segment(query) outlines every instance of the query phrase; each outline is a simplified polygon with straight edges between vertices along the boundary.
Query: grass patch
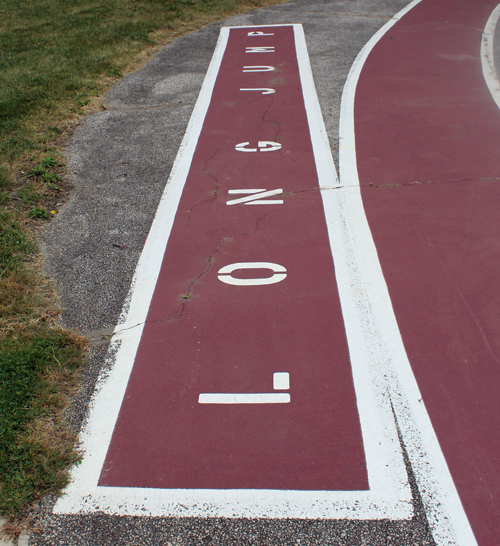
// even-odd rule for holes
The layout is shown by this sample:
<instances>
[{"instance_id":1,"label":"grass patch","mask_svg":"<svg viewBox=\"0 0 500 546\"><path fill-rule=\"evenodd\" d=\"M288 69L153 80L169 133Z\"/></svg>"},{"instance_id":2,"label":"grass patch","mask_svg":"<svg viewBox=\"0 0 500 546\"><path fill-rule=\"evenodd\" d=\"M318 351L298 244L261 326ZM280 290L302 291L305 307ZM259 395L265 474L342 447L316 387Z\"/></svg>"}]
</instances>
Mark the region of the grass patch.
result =
<instances>
[{"instance_id":1,"label":"grass patch","mask_svg":"<svg viewBox=\"0 0 500 546\"><path fill-rule=\"evenodd\" d=\"M72 188L65 182L62 147L80 118L100 108L102 94L117 78L137 68L164 44L205 24L253 8L280 3L284 0L36 0L4 0L0 5L0 202L0 512L17 518L25 514L29 504L48 492L57 493L67 483L69 466L79 459L75 436L64 422L63 412L78 383L78 371L85 363L88 344L83 337L60 328L60 313L53 285L44 275L37 248L38 233L57 213Z\"/></svg>"},{"instance_id":2,"label":"grass patch","mask_svg":"<svg viewBox=\"0 0 500 546\"><path fill-rule=\"evenodd\" d=\"M75 387L75 373L81 363L81 347L75 342L74 335L59 329L52 329L28 339L23 339L23 343L6 342L0 354L0 444L5 446L0 452L0 473L3 477L0 499L0 513L18 513L35 498L39 498L47 491L57 491L67 484L67 467L79 459L74 449L75 437L64 424L60 414L67 402L67 397Z\"/></svg>"},{"instance_id":3,"label":"grass patch","mask_svg":"<svg viewBox=\"0 0 500 546\"><path fill-rule=\"evenodd\" d=\"M0 73L0 154L10 161L41 148L40 144L51 143L61 129L58 124L61 115L69 111L79 115L112 80L121 76L143 51L150 51L175 36L229 14L278 1L266 0L36 0L3 0L0 14L3 25L0 34Z\"/></svg>"},{"instance_id":4,"label":"grass patch","mask_svg":"<svg viewBox=\"0 0 500 546\"><path fill-rule=\"evenodd\" d=\"M77 370L84 360L87 341L76 334L57 327L60 312L50 281L41 274L34 240L24 225L23 216L18 212L2 210L0 217L0 513L16 516L34 499L49 491L57 491L67 483L67 467L79 457L75 449L75 436L63 422L62 412L76 386Z\"/></svg>"}]
</instances>

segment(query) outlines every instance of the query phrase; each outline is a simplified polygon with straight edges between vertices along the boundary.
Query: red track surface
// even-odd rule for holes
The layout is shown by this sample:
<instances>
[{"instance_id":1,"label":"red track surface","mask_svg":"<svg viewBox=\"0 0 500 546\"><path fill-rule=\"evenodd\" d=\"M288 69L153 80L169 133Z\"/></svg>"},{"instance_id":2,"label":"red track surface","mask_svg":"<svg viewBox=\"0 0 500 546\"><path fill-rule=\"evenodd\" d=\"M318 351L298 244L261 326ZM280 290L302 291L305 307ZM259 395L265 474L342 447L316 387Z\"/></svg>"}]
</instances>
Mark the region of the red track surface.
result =
<instances>
[{"instance_id":1,"label":"red track surface","mask_svg":"<svg viewBox=\"0 0 500 546\"><path fill-rule=\"evenodd\" d=\"M168 488L244 488L322 490L367 490L366 467L347 346L324 215L315 166L296 59L292 26L264 30L274 36L248 36L249 28L232 30L173 228L136 359L100 479L99 485ZM232 286L219 281L217 273L221 267L237 262L272 262L286 267L288 277L280 283L264 286ZM198 404L199 393L272 393L274 372L290 373L290 404ZM226 205L229 190L253 188L284 189L284 205ZM249 141L251 146L265 140L281 142L281 151L247 153L235 151L235 144ZM244 65L271 65L278 68L275 72L243 73ZM244 53L248 46L275 46L275 53ZM267 95L241 88L276 88L276 93ZM251 272L251 276L269 277L269 270ZM233 275L243 279L244 271Z\"/></svg>"},{"instance_id":2,"label":"red track surface","mask_svg":"<svg viewBox=\"0 0 500 546\"><path fill-rule=\"evenodd\" d=\"M423 0L386 34L370 54L358 83L355 106L356 147L363 201L405 346L432 422L477 540L481 546L497 546L500 541L500 266L500 113L483 79L480 60L481 32L498 1Z\"/></svg>"}]
</instances>

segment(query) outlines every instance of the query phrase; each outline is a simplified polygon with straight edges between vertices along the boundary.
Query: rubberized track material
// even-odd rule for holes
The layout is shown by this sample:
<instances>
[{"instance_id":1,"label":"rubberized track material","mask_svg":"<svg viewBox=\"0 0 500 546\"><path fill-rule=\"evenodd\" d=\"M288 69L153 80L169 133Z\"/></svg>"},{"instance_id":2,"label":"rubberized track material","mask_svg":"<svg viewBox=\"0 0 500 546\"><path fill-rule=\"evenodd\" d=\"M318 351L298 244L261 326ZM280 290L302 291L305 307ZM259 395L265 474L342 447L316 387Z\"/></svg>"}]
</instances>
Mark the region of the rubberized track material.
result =
<instances>
[{"instance_id":1,"label":"rubberized track material","mask_svg":"<svg viewBox=\"0 0 500 546\"><path fill-rule=\"evenodd\" d=\"M231 29L208 109L179 204L122 407L99 482L102 486L157 487L169 489L369 489L345 334L326 227L296 59L293 26ZM287 374L290 382L273 390L274 373Z\"/></svg>"},{"instance_id":2,"label":"rubberized track material","mask_svg":"<svg viewBox=\"0 0 500 546\"><path fill-rule=\"evenodd\" d=\"M455 483L480 545L498 545L500 501L500 431L499 314L500 216L497 209L500 201L500 112L485 83L481 69L480 48L482 31L497 2L433 1L424 0L414 8L377 44L366 62L357 87L355 114L357 158L363 201L410 362Z\"/></svg>"}]
</instances>

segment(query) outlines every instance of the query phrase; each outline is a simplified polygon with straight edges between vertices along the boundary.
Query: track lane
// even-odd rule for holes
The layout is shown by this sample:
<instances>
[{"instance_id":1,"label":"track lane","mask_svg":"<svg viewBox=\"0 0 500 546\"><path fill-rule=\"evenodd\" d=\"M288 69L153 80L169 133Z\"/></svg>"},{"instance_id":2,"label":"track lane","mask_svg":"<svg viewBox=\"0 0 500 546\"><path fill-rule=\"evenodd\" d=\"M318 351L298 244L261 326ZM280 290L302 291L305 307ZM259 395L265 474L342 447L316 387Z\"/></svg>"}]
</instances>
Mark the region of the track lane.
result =
<instances>
[{"instance_id":1,"label":"track lane","mask_svg":"<svg viewBox=\"0 0 500 546\"><path fill-rule=\"evenodd\" d=\"M432 2L423 0L386 34L369 55L358 82L355 106L356 152L363 202L408 356L433 425L465 509L480 545L493 545L498 543L500 431L499 311L500 217L497 212L500 195L500 113L483 79L480 54L482 30L496 2Z\"/></svg>"}]
</instances>

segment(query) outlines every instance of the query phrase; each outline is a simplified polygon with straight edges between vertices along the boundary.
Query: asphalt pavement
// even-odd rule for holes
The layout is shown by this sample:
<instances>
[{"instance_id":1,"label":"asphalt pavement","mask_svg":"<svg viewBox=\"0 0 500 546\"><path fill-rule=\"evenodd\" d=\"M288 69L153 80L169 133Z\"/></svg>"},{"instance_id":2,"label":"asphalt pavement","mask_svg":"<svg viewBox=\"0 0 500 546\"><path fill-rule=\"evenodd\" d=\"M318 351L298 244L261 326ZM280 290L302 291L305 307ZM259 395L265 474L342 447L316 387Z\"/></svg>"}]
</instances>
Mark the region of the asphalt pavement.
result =
<instances>
[{"instance_id":1,"label":"asphalt pavement","mask_svg":"<svg viewBox=\"0 0 500 546\"><path fill-rule=\"evenodd\" d=\"M46 230L43 241L46 269L58 284L65 313L63 319L66 326L87 334L94 340L90 366L84 373L82 390L68 411L68 420L77 431L84 422L97 379L114 362L103 334L110 335L125 309L133 275L201 87L222 26L289 24L303 24L315 84L335 164L339 163L339 130L341 98L347 76L358 54L371 37L394 15L407 5L406 1L298 1L254 11L203 28L166 46L140 70L120 80L106 95L105 109L81 122L66 150L68 178L75 188L73 196ZM44 531L31 536L30 545L262 545L381 545L415 546L435 544L404 442L401 447L411 488L414 517L405 520L313 519L269 519L127 516L102 513L64 515L51 514L56 499L46 499L34 510L37 521Z\"/></svg>"}]
</instances>

